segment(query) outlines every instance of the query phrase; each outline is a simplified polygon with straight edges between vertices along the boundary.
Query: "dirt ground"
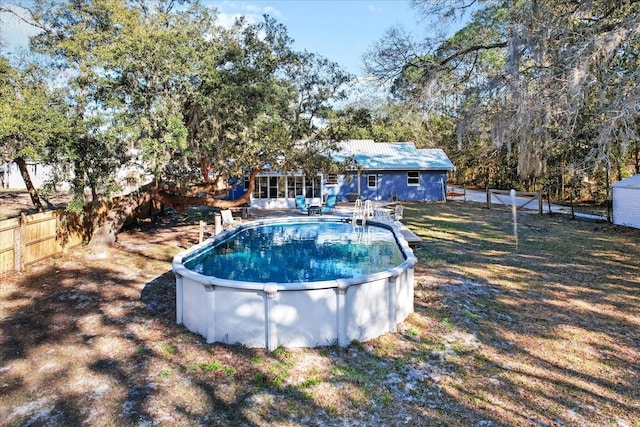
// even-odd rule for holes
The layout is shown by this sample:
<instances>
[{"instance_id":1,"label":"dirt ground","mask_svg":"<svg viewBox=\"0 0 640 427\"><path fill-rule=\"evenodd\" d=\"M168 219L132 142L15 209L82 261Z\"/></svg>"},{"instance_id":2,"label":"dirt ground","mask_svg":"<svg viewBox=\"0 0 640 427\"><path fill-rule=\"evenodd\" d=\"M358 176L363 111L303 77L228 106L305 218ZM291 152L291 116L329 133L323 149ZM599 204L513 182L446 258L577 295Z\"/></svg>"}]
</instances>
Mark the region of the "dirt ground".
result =
<instances>
[{"instance_id":1,"label":"dirt ground","mask_svg":"<svg viewBox=\"0 0 640 427\"><path fill-rule=\"evenodd\" d=\"M0 220L18 216L22 213L31 214L36 212L28 192L18 192L0 191ZM65 192L60 192L47 198L43 198L43 204L47 210L64 208L70 200L69 194Z\"/></svg>"},{"instance_id":2,"label":"dirt ground","mask_svg":"<svg viewBox=\"0 0 640 427\"><path fill-rule=\"evenodd\" d=\"M197 242L200 211L160 216L155 223L142 222L120 234L115 247L95 252L86 246L38 264L24 272L0 277L0 426L120 426L124 425L209 426L590 426L640 427L640 233L555 217L522 216L519 250L514 250L508 212L484 209L470 204L409 205L405 211L405 223L426 240L415 252L419 260L415 273L415 310L396 332L365 343L310 349L279 349L275 351L209 343L175 323L175 281L171 268L172 256Z\"/></svg>"}]
</instances>

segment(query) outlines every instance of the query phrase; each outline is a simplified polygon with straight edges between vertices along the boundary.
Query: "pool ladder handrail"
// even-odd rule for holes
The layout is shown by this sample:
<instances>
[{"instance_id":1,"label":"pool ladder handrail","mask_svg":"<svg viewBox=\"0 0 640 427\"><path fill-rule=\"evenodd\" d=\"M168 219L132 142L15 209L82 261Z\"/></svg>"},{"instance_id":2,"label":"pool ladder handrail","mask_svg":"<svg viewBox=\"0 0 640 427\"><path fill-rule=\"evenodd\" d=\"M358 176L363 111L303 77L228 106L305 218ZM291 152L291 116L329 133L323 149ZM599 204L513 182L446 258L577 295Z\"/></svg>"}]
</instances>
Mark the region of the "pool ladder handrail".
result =
<instances>
[{"instance_id":1,"label":"pool ladder handrail","mask_svg":"<svg viewBox=\"0 0 640 427\"><path fill-rule=\"evenodd\" d=\"M352 224L354 227L357 225L357 221L360 220L363 227L366 225L366 221L374 218L374 212L372 202L369 200L364 201L364 205L362 200L358 198L356 200L352 217Z\"/></svg>"}]
</instances>

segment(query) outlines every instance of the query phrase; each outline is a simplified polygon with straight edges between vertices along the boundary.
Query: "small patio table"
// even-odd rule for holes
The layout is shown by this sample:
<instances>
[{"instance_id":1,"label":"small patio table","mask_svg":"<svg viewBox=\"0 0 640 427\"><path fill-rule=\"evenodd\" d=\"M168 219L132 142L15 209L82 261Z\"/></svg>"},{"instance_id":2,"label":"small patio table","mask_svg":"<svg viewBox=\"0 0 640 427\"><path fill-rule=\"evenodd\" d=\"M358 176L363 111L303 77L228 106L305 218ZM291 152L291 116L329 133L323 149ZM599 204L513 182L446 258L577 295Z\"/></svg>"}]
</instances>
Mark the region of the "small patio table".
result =
<instances>
[{"instance_id":1,"label":"small patio table","mask_svg":"<svg viewBox=\"0 0 640 427\"><path fill-rule=\"evenodd\" d=\"M314 215L321 215L321 206L317 205L310 205L308 209L308 214L309 216Z\"/></svg>"}]
</instances>

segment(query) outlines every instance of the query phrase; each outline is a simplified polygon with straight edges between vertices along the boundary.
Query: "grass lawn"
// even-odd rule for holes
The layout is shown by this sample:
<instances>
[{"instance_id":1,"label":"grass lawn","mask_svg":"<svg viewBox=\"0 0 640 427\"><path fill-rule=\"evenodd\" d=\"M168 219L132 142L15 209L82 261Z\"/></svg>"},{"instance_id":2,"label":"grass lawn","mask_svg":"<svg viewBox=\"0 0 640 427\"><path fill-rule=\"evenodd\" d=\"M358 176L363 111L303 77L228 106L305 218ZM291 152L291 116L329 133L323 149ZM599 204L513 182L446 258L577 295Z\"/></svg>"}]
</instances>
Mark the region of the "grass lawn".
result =
<instances>
[{"instance_id":1,"label":"grass lawn","mask_svg":"<svg viewBox=\"0 0 640 427\"><path fill-rule=\"evenodd\" d=\"M454 202L443 204L407 204L403 221L425 240L415 251L419 261L415 273L415 311L399 328L399 332L347 347L266 350L207 343L175 323L175 285L170 263L173 255L196 242L198 213L176 214L122 233L116 246L102 253L83 248L36 265L25 272L0 278L0 425L108 425L371 426L428 425L459 426L640 426L640 231L601 223L573 221L563 216L519 214L517 249L510 212L470 203Z\"/></svg>"}]
</instances>

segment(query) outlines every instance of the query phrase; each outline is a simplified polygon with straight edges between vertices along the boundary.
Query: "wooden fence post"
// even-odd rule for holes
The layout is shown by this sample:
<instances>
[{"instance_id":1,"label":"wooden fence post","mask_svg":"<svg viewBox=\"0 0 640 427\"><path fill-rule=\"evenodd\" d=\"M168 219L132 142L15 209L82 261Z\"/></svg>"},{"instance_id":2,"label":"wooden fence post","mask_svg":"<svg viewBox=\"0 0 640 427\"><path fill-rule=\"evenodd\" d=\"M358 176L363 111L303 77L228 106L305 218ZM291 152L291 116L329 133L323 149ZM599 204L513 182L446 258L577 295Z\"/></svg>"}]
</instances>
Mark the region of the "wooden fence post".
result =
<instances>
[{"instance_id":1,"label":"wooden fence post","mask_svg":"<svg viewBox=\"0 0 640 427\"><path fill-rule=\"evenodd\" d=\"M14 264L14 270L16 271L20 271L20 260L21 256L20 249L20 244L21 240L20 233L20 227L14 228L14 232L13 241L14 245L13 250L14 260L13 258Z\"/></svg>"},{"instance_id":2,"label":"wooden fence post","mask_svg":"<svg viewBox=\"0 0 640 427\"><path fill-rule=\"evenodd\" d=\"M21 212L19 225L14 232L14 267L15 271L21 272L24 264L23 260L26 248L25 244L26 236L26 215Z\"/></svg>"},{"instance_id":3,"label":"wooden fence post","mask_svg":"<svg viewBox=\"0 0 640 427\"><path fill-rule=\"evenodd\" d=\"M543 213L543 204L542 193L540 190L537 194L538 201L539 207L539 214L542 215Z\"/></svg>"},{"instance_id":4,"label":"wooden fence post","mask_svg":"<svg viewBox=\"0 0 640 427\"><path fill-rule=\"evenodd\" d=\"M206 222L201 220L199 223L199 238L198 243L202 243L204 239L204 230L206 226Z\"/></svg>"}]
</instances>

